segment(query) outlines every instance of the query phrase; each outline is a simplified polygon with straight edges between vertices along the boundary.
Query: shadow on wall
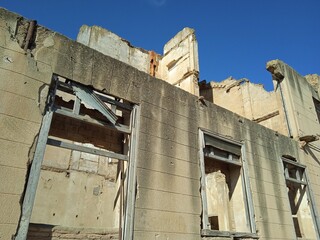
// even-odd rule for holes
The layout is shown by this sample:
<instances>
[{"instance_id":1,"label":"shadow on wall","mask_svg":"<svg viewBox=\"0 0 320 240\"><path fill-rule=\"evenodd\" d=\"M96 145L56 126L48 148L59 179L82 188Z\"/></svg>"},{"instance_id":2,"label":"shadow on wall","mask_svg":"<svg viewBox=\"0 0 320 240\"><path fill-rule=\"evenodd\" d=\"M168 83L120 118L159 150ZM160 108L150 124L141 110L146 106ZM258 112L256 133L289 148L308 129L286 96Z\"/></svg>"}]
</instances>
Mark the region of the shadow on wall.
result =
<instances>
[{"instance_id":1,"label":"shadow on wall","mask_svg":"<svg viewBox=\"0 0 320 240\"><path fill-rule=\"evenodd\" d=\"M36 224L30 224L29 227L28 236L27 234L27 239L32 240L39 239L40 235L42 240L51 240L55 225Z\"/></svg>"},{"instance_id":2,"label":"shadow on wall","mask_svg":"<svg viewBox=\"0 0 320 240\"><path fill-rule=\"evenodd\" d=\"M96 229L71 228L62 227L53 225L43 224L30 224L28 233L27 238L29 240L46 240L59 239L63 240L72 239L96 239L97 235L103 239L110 239L115 240L119 239L118 234L102 230Z\"/></svg>"}]
</instances>

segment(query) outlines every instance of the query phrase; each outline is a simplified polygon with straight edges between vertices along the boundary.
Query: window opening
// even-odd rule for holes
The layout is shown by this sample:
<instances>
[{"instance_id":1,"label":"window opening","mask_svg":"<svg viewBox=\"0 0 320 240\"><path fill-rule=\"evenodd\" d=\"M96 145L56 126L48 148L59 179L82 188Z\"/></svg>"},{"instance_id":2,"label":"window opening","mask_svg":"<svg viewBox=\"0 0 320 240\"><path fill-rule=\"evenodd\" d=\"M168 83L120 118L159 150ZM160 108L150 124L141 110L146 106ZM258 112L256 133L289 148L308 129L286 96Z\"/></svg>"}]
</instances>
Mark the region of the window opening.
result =
<instances>
[{"instance_id":1,"label":"window opening","mask_svg":"<svg viewBox=\"0 0 320 240\"><path fill-rule=\"evenodd\" d=\"M288 194L289 201L292 215L293 224L295 229L296 237L306 239L319 239L319 233L317 233L316 215L308 184L305 166L290 158L282 156L282 160L284 169L284 173Z\"/></svg>"},{"instance_id":2,"label":"window opening","mask_svg":"<svg viewBox=\"0 0 320 240\"><path fill-rule=\"evenodd\" d=\"M89 87L55 75L48 100L48 105L41 129L34 159L32 164L23 206L23 211L16 239L23 239L37 237L39 227L45 224L48 234L53 234L48 226L59 226L80 229L83 239L90 238L86 234L85 229L96 228L95 234L103 234L107 231L111 238L124 239L132 239L135 186L135 158L137 131L138 124L135 119L138 114L138 107L126 101L97 91Z\"/></svg>"},{"instance_id":3,"label":"window opening","mask_svg":"<svg viewBox=\"0 0 320 240\"><path fill-rule=\"evenodd\" d=\"M202 173L202 199L203 203L202 230L202 236L227 236L231 237L240 236L244 237L255 238L255 234L252 233L254 228L251 224L250 218L252 217L248 206L252 204L245 181L245 176L241 154L241 144L204 132L200 129L200 142L201 146L200 157L200 162Z\"/></svg>"},{"instance_id":4,"label":"window opening","mask_svg":"<svg viewBox=\"0 0 320 240\"><path fill-rule=\"evenodd\" d=\"M315 110L317 115L318 121L320 124L320 101L316 100L318 99L313 98L314 106L315 106Z\"/></svg>"}]
</instances>

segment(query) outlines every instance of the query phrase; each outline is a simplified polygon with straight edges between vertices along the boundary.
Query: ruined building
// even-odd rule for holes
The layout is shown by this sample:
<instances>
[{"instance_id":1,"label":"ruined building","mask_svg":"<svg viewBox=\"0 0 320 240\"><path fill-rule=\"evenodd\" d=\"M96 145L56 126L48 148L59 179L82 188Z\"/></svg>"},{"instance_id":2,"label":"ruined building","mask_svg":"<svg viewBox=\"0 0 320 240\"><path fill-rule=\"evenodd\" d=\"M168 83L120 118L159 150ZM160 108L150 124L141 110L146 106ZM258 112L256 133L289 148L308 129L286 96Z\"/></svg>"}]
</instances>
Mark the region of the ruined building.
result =
<instances>
[{"instance_id":1,"label":"ruined building","mask_svg":"<svg viewBox=\"0 0 320 240\"><path fill-rule=\"evenodd\" d=\"M19 239L59 239L190 240L319 239L320 221L320 150L319 133L320 103L318 75L302 76L279 59L266 63L276 90L267 93L261 86L250 83L247 79L227 79L221 82L198 83L199 73L197 43L193 29L185 28L167 43L162 54L133 47L129 42L102 28L82 26L76 42L5 9L0 9L0 233L0 240Z\"/></svg>"}]
</instances>

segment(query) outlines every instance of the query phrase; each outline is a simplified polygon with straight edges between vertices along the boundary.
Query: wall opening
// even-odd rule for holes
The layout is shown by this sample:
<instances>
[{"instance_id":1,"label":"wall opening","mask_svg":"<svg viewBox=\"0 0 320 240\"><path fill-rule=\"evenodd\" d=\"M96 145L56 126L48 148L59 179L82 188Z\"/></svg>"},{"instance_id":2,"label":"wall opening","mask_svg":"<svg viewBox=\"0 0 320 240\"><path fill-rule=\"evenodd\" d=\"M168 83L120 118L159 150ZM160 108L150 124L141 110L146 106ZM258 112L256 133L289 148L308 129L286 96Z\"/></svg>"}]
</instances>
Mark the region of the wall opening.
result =
<instances>
[{"instance_id":1,"label":"wall opening","mask_svg":"<svg viewBox=\"0 0 320 240\"><path fill-rule=\"evenodd\" d=\"M320 101L316 100L318 99L313 98L313 102L314 102L315 109L317 116L318 123L320 123Z\"/></svg>"},{"instance_id":2,"label":"wall opening","mask_svg":"<svg viewBox=\"0 0 320 240\"><path fill-rule=\"evenodd\" d=\"M319 233L317 233L317 229L316 218L314 210L314 206L309 189L305 166L300 164L292 159L283 156L282 159L283 164L286 183L291 212L292 216L293 224L297 238L310 239L319 239Z\"/></svg>"},{"instance_id":3,"label":"wall opening","mask_svg":"<svg viewBox=\"0 0 320 240\"><path fill-rule=\"evenodd\" d=\"M127 212L133 210L132 205L128 211L127 201L131 203L135 193L135 189L128 189L135 185L134 170L134 146L136 106L126 101L97 91L92 88L55 75L53 82L54 87L49 98L49 106L46 114L52 112L45 131L41 130L35 156L38 156L39 160L35 157L32 166L39 162L38 169L31 170L30 176L38 174L38 181L28 181L27 191L23 207L29 206L29 211L24 211L16 239L39 239L52 239L56 237L60 239L67 239L71 237L79 239L89 239L95 236L100 236L104 239L128 239L130 228L124 224L129 222ZM33 197L32 201L27 202L28 195ZM48 119L44 118L43 126ZM29 185L33 185L28 190ZM34 191L30 191L33 186ZM132 211L129 216L133 216Z\"/></svg>"},{"instance_id":4,"label":"wall opening","mask_svg":"<svg viewBox=\"0 0 320 240\"><path fill-rule=\"evenodd\" d=\"M243 164L240 144L217 136L204 133L200 129L200 141L201 147L200 162L202 174L202 192L201 190L203 204L202 231L202 236L236 236L244 232L250 238L255 238L254 229L251 219L252 217L249 208L249 204L252 208L251 196L249 194L245 181L245 172L243 169Z\"/></svg>"}]
</instances>

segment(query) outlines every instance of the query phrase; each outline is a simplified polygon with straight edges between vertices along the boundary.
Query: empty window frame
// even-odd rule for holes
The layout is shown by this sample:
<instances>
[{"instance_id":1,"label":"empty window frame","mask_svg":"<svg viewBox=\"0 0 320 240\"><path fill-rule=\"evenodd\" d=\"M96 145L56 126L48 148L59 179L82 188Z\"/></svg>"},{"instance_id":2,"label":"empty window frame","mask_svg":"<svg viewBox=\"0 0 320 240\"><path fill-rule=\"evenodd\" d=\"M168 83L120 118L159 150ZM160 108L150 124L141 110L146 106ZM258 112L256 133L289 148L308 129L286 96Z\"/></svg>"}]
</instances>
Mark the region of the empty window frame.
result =
<instances>
[{"instance_id":1,"label":"empty window frame","mask_svg":"<svg viewBox=\"0 0 320 240\"><path fill-rule=\"evenodd\" d=\"M320 101L314 98L313 97L314 107L315 105L315 110L317 115L318 123L320 123Z\"/></svg>"},{"instance_id":2,"label":"empty window frame","mask_svg":"<svg viewBox=\"0 0 320 240\"><path fill-rule=\"evenodd\" d=\"M256 238L255 229L253 218L253 211L251 194L249 190L248 180L242 158L241 150L242 144L199 130L200 158L200 165L202 174L201 183L201 193L203 205L202 222L202 236L216 236L252 238Z\"/></svg>"},{"instance_id":3,"label":"empty window frame","mask_svg":"<svg viewBox=\"0 0 320 240\"><path fill-rule=\"evenodd\" d=\"M75 226L83 227L92 213L96 212L103 215L94 217L105 227L102 231L115 229L119 239L132 239L135 190L135 158L139 108L132 104L106 94L101 93L89 87L55 75L53 78L48 98L46 112L44 116L34 157L31 167L25 196L24 198L22 215L16 239L26 239L30 221L34 220L41 221L36 223L64 225L66 223ZM81 202L77 210L83 214L72 214L70 210L62 211L65 216L61 218L58 213L42 214L43 210L52 210L56 196L54 184L51 190L46 193L46 186L42 186L42 176L46 176L44 171L48 169L59 173L64 172L66 177L72 179L73 186L69 186L65 192L60 185L56 184L61 199L57 197L56 202L61 201L61 205L56 205L58 211L71 199L69 206L73 207L72 201ZM84 176L90 175L102 177L102 186L113 186L113 190L106 188L101 191L100 186L86 186L87 180L75 176ZM107 199L98 210L96 206L86 206L85 202L90 204L89 198L95 195L97 200L105 190L104 197L100 198L99 202ZM32 213L35 201L40 203L35 209L37 214ZM57 177L61 183L68 181ZM47 194L49 199L43 202ZM55 181L50 179L52 185ZM90 194L85 193L90 189ZM80 188L76 190L78 184ZM109 198L107 193L111 193ZM77 218L75 222L72 218Z\"/></svg>"},{"instance_id":4,"label":"empty window frame","mask_svg":"<svg viewBox=\"0 0 320 240\"><path fill-rule=\"evenodd\" d=\"M313 204L312 198L308 184L307 176L305 166L295 161L294 158L284 157L283 155L282 159L284 170L284 174L288 193L288 197L290 205L294 227L297 238L310 239L319 239L319 226L317 226L317 218L315 208Z\"/></svg>"}]
</instances>

